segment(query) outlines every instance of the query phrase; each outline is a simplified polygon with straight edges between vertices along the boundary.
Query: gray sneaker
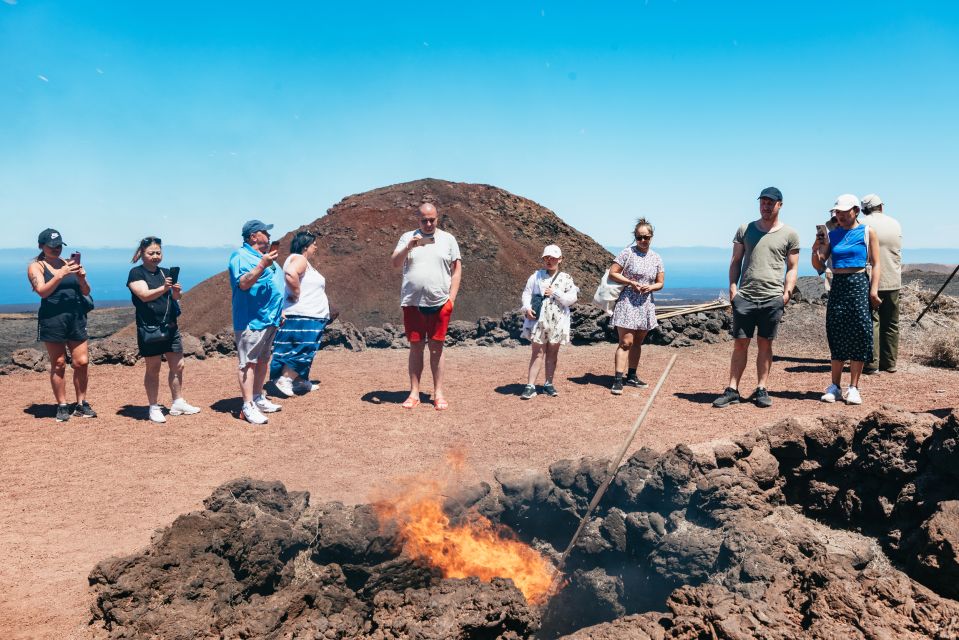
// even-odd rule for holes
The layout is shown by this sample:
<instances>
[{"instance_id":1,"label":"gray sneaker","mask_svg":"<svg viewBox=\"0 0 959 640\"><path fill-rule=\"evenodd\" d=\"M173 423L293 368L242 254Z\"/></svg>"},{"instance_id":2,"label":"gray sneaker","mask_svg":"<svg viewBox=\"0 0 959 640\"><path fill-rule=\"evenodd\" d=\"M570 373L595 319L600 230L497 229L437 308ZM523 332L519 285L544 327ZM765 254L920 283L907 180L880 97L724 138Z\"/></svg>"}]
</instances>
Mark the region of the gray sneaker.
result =
<instances>
[{"instance_id":1,"label":"gray sneaker","mask_svg":"<svg viewBox=\"0 0 959 640\"><path fill-rule=\"evenodd\" d=\"M741 400L740 395L737 390L730 387L727 387L721 396L716 399L713 403L713 407L718 408L724 408L733 404L739 404Z\"/></svg>"},{"instance_id":2,"label":"gray sneaker","mask_svg":"<svg viewBox=\"0 0 959 640\"><path fill-rule=\"evenodd\" d=\"M96 418L97 416L96 412L92 410L91 407L87 401L83 401L82 403L77 403L74 410L73 414L75 417L90 418Z\"/></svg>"},{"instance_id":3,"label":"gray sneaker","mask_svg":"<svg viewBox=\"0 0 959 640\"><path fill-rule=\"evenodd\" d=\"M559 395L557 391L551 382L546 382L543 387L543 392L550 397L555 397Z\"/></svg>"},{"instance_id":4,"label":"gray sneaker","mask_svg":"<svg viewBox=\"0 0 959 640\"><path fill-rule=\"evenodd\" d=\"M614 395L623 395L623 383L622 379L615 379L611 387L611 393Z\"/></svg>"},{"instance_id":5,"label":"gray sneaker","mask_svg":"<svg viewBox=\"0 0 959 640\"><path fill-rule=\"evenodd\" d=\"M626 385L638 388L647 388L648 384L640 379L636 375L632 376L627 376L624 381Z\"/></svg>"},{"instance_id":6,"label":"gray sneaker","mask_svg":"<svg viewBox=\"0 0 959 640\"><path fill-rule=\"evenodd\" d=\"M758 386L750 398L759 408L769 408L772 404L772 400L766 389Z\"/></svg>"},{"instance_id":7,"label":"gray sneaker","mask_svg":"<svg viewBox=\"0 0 959 640\"><path fill-rule=\"evenodd\" d=\"M521 395L521 399L527 400L531 399L537 395L536 391L535 386L531 385L525 385L524 389Z\"/></svg>"},{"instance_id":8,"label":"gray sneaker","mask_svg":"<svg viewBox=\"0 0 959 640\"><path fill-rule=\"evenodd\" d=\"M71 416L69 405L65 404L57 405L56 418L56 422L65 422L69 420Z\"/></svg>"}]
</instances>

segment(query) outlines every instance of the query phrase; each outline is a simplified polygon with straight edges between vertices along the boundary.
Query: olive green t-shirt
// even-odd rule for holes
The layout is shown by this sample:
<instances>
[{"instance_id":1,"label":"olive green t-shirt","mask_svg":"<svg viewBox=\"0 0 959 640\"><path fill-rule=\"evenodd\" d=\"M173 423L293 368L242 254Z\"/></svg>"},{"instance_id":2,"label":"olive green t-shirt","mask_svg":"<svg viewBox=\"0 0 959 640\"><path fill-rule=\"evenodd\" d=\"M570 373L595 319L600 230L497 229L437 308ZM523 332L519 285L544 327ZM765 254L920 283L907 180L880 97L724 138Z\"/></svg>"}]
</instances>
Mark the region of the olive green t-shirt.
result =
<instances>
[{"instance_id":1,"label":"olive green t-shirt","mask_svg":"<svg viewBox=\"0 0 959 640\"><path fill-rule=\"evenodd\" d=\"M744 244L745 249L737 295L742 295L750 301L759 302L783 295L787 256L791 253L799 250L799 237L796 230L786 225L772 232L762 232L754 221L739 227L732 242Z\"/></svg>"}]
</instances>

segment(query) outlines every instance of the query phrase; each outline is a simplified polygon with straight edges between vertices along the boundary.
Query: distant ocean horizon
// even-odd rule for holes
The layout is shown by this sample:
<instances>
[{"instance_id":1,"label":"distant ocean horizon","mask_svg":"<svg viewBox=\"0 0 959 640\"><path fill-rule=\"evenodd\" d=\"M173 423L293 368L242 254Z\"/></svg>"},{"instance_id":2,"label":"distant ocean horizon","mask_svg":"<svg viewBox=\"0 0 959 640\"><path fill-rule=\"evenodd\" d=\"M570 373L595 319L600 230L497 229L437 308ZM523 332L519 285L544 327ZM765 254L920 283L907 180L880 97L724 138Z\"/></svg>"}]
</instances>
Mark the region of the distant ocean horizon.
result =
<instances>
[{"instance_id":1,"label":"distant ocean horizon","mask_svg":"<svg viewBox=\"0 0 959 640\"><path fill-rule=\"evenodd\" d=\"M661 304L714 300L727 290L727 278L730 249L717 247L652 247L664 260L667 286L655 296ZM94 298L99 307L125 306L130 304L130 295L125 283L133 251L129 249L107 248L88 249L81 247L83 262L90 272ZM28 312L36 310L40 303L26 279L26 266L37 254L37 249L22 248L18 249L0 249L0 312ZM186 247L172 245L164 247L164 266L181 266L181 283L186 290L225 269L233 247ZM959 249L919 249L904 249L904 263L959 264ZM800 260L800 275L816 275L810 264L808 249L803 251ZM593 290L596 283L577 283L584 292ZM624 247L606 246L611 253L616 254Z\"/></svg>"}]
</instances>

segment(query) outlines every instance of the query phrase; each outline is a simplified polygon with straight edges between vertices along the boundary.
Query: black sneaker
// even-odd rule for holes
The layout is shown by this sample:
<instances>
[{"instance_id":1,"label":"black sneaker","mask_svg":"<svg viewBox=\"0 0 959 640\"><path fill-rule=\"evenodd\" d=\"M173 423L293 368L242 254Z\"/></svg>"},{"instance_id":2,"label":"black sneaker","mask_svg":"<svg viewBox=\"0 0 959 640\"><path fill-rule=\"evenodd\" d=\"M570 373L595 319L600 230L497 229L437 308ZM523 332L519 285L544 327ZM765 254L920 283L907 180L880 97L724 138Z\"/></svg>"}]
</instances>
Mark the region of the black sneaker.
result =
<instances>
[{"instance_id":1,"label":"black sneaker","mask_svg":"<svg viewBox=\"0 0 959 640\"><path fill-rule=\"evenodd\" d=\"M93 410L87 401L83 401L82 403L77 403L74 410L73 414L75 417L90 418L96 418L97 416L96 412Z\"/></svg>"},{"instance_id":2,"label":"black sneaker","mask_svg":"<svg viewBox=\"0 0 959 640\"><path fill-rule=\"evenodd\" d=\"M537 395L536 391L535 386L531 385L526 385L520 397L525 400L529 400Z\"/></svg>"},{"instance_id":3,"label":"black sneaker","mask_svg":"<svg viewBox=\"0 0 959 640\"><path fill-rule=\"evenodd\" d=\"M720 408L724 408L730 405L740 403L741 399L740 395L737 390L730 387L727 387L721 396L714 400L713 407Z\"/></svg>"},{"instance_id":4,"label":"black sneaker","mask_svg":"<svg viewBox=\"0 0 959 640\"><path fill-rule=\"evenodd\" d=\"M550 397L555 397L559 395L557 391L551 382L546 382L543 387L543 392Z\"/></svg>"},{"instance_id":5,"label":"black sneaker","mask_svg":"<svg viewBox=\"0 0 959 640\"><path fill-rule=\"evenodd\" d=\"M864 368L862 372L865 375L874 375L879 374L880 371L879 368Z\"/></svg>"},{"instance_id":6,"label":"black sneaker","mask_svg":"<svg viewBox=\"0 0 959 640\"><path fill-rule=\"evenodd\" d=\"M69 405L65 404L57 405L56 418L56 422L65 422L69 420L71 415Z\"/></svg>"},{"instance_id":7,"label":"black sneaker","mask_svg":"<svg viewBox=\"0 0 959 640\"><path fill-rule=\"evenodd\" d=\"M772 404L772 400L766 389L758 386L750 398L755 403L757 407L766 408L770 407Z\"/></svg>"},{"instance_id":8,"label":"black sneaker","mask_svg":"<svg viewBox=\"0 0 959 640\"><path fill-rule=\"evenodd\" d=\"M611 387L611 393L614 395L622 395L623 391L623 383L622 379L615 379Z\"/></svg>"},{"instance_id":9,"label":"black sneaker","mask_svg":"<svg viewBox=\"0 0 959 640\"><path fill-rule=\"evenodd\" d=\"M627 376L624 382L626 385L638 388L647 388L648 384L640 379L636 375L632 376Z\"/></svg>"}]
</instances>

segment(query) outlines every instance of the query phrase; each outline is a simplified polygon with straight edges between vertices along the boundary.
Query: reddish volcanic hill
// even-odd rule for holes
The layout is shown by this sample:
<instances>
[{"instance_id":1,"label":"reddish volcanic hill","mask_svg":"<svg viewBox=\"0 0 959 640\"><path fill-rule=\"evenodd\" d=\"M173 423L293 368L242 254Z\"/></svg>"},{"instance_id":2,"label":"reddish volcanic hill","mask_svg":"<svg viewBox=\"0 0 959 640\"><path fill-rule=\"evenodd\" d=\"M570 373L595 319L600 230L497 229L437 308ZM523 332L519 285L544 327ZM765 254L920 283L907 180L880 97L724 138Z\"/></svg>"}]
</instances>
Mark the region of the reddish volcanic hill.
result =
<instances>
[{"instance_id":1,"label":"reddish volcanic hill","mask_svg":"<svg viewBox=\"0 0 959 640\"><path fill-rule=\"evenodd\" d=\"M399 301L401 270L390 267L390 256L401 234L417 227L416 210L423 201L435 203L441 220L440 227L456 236L463 256L463 279L453 319L472 320L485 315L498 317L505 311L519 306L521 291L529 275L541 265L540 253L546 244L557 243L565 253L562 269L570 273L581 289L580 299L590 299L597 282L614 257L593 239L568 225L550 210L530 200L492 186L425 179L381 188L345 198L319 219L287 234L281 241L280 263L288 253L290 240L296 231L307 229L318 235L318 250L312 263L327 278L327 290L332 304L341 309L341 318L360 327L402 322ZM195 335L218 331L231 323L230 290L227 274L223 271L185 293L180 327Z\"/></svg>"}]
</instances>

